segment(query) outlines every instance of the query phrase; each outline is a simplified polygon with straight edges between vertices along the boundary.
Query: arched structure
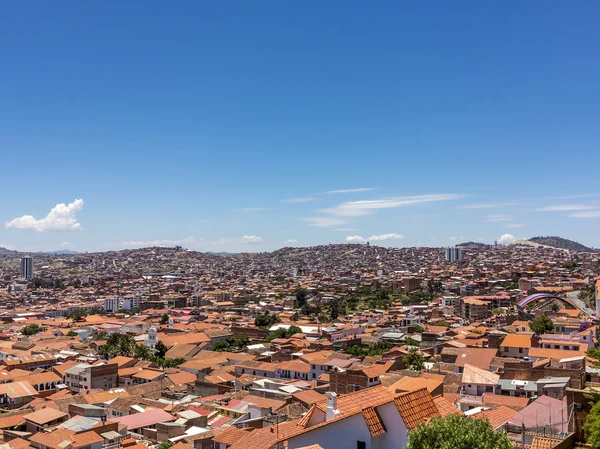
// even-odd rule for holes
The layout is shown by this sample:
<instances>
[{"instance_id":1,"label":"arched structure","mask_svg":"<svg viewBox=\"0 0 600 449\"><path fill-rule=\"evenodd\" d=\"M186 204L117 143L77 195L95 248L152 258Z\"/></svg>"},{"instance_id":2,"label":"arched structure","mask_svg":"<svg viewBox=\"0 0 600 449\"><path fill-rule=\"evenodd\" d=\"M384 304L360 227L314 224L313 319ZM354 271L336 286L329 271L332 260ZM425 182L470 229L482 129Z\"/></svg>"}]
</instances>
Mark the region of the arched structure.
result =
<instances>
[{"instance_id":1,"label":"arched structure","mask_svg":"<svg viewBox=\"0 0 600 449\"><path fill-rule=\"evenodd\" d=\"M567 302L564 298L548 293L538 293L527 296L517 303L518 308L523 308L532 302L548 299L557 299L563 302Z\"/></svg>"}]
</instances>

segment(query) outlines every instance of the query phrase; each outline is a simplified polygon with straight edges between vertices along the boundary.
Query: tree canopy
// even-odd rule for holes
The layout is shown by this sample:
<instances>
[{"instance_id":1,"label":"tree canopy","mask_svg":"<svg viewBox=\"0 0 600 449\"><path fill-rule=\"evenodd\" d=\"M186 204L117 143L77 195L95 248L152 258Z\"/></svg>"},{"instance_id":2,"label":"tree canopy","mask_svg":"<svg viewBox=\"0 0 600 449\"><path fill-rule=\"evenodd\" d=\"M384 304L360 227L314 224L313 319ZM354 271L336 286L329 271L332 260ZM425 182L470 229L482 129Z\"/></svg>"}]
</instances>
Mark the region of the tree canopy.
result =
<instances>
[{"instance_id":1,"label":"tree canopy","mask_svg":"<svg viewBox=\"0 0 600 449\"><path fill-rule=\"evenodd\" d=\"M22 335L29 336L35 335L43 330L39 325L35 324L31 324L26 326L21 330Z\"/></svg>"},{"instance_id":2,"label":"tree canopy","mask_svg":"<svg viewBox=\"0 0 600 449\"><path fill-rule=\"evenodd\" d=\"M445 418L435 418L426 424L421 424L409 434L407 449L515 449L506 433L494 431L488 420L471 420L467 417L453 414Z\"/></svg>"},{"instance_id":3,"label":"tree canopy","mask_svg":"<svg viewBox=\"0 0 600 449\"><path fill-rule=\"evenodd\" d=\"M594 404L586 418L583 428L587 439L587 443L591 445L593 449L597 449L600 448L600 400Z\"/></svg>"},{"instance_id":4,"label":"tree canopy","mask_svg":"<svg viewBox=\"0 0 600 449\"><path fill-rule=\"evenodd\" d=\"M421 371L424 367L425 358L422 353L416 348L411 348L407 354L402 359L405 366L408 369L416 371Z\"/></svg>"},{"instance_id":5,"label":"tree canopy","mask_svg":"<svg viewBox=\"0 0 600 449\"><path fill-rule=\"evenodd\" d=\"M540 335L550 332L555 328L551 319L545 316L539 316L534 319L530 324L531 329L535 334Z\"/></svg>"}]
</instances>

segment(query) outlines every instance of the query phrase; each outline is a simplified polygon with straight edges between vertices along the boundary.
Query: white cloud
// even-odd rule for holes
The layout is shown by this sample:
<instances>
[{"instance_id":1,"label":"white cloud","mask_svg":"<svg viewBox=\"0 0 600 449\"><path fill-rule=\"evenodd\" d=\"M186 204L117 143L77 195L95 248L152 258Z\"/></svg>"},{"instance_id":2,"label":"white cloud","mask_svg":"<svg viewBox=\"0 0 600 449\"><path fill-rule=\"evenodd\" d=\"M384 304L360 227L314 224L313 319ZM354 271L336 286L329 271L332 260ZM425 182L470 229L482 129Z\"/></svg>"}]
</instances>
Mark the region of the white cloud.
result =
<instances>
[{"instance_id":1,"label":"white cloud","mask_svg":"<svg viewBox=\"0 0 600 449\"><path fill-rule=\"evenodd\" d=\"M598 196L598 193L585 193L583 194L579 194L565 195L555 196L545 197L545 199L556 199L560 200L565 199L578 199L596 197Z\"/></svg>"},{"instance_id":2,"label":"white cloud","mask_svg":"<svg viewBox=\"0 0 600 449\"><path fill-rule=\"evenodd\" d=\"M73 244L70 242L61 242L59 245L60 248L68 248L73 247Z\"/></svg>"},{"instance_id":3,"label":"white cloud","mask_svg":"<svg viewBox=\"0 0 600 449\"><path fill-rule=\"evenodd\" d=\"M315 198L306 197L303 197L299 198L294 198L282 200L282 202L287 203L308 203L312 202L316 200Z\"/></svg>"},{"instance_id":4,"label":"white cloud","mask_svg":"<svg viewBox=\"0 0 600 449\"><path fill-rule=\"evenodd\" d=\"M376 189L374 188L355 188L351 189L344 189L332 190L324 192L322 193L325 194L339 194L350 193L363 192L372 191Z\"/></svg>"},{"instance_id":5,"label":"white cloud","mask_svg":"<svg viewBox=\"0 0 600 449\"><path fill-rule=\"evenodd\" d=\"M403 234L393 233L389 233L387 234L375 235L365 238L359 235L347 236L345 240L350 243L363 243L369 241L378 241L395 240L399 240L404 238Z\"/></svg>"},{"instance_id":6,"label":"white cloud","mask_svg":"<svg viewBox=\"0 0 600 449\"><path fill-rule=\"evenodd\" d=\"M57 232L82 231L81 225L77 220L76 215L82 210L84 203L82 199L77 199L67 205L63 203L58 204L51 210L47 216L41 219L37 219L30 215L26 215L12 220L5 223L5 228L13 228L25 230L30 230L38 232Z\"/></svg>"},{"instance_id":7,"label":"white cloud","mask_svg":"<svg viewBox=\"0 0 600 449\"><path fill-rule=\"evenodd\" d=\"M348 236L344 239L349 243L365 243L366 241L367 240L363 237L358 235L353 235L355 236Z\"/></svg>"},{"instance_id":8,"label":"white cloud","mask_svg":"<svg viewBox=\"0 0 600 449\"><path fill-rule=\"evenodd\" d=\"M317 227L326 227L337 226L347 224L347 221L339 218L333 217L321 217L317 216L313 217L302 218L303 221L308 222L310 226Z\"/></svg>"},{"instance_id":9,"label":"white cloud","mask_svg":"<svg viewBox=\"0 0 600 449\"><path fill-rule=\"evenodd\" d=\"M0 248L3 248L8 250L15 251L17 250L17 247L14 246L9 244L1 243L0 244Z\"/></svg>"},{"instance_id":10,"label":"white cloud","mask_svg":"<svg viewBox=\"0 0 600 449\"><path fill-rule=\"evenodd\" d=\"M191 245L196 243L196 239L190 236L183 239L175 240L167 239L147 240L127 241L121 242L120 246L127 248L139 248L161 246L169 247L176 246L184 246Z\"/></svg>"},{"instance_id":11,"label":"white cloud","mask_svg":"<svg viewBox=\"0 0 600 449\"><path fill-rule=\"evenodd\" d=\"M343 227L342 228L338 228L334 229L335 231L344 232L354 232L359 230L357 228Z\"/></svg>"},{"instance_id":12,"label":"white cloud","mask_svg":"<svg viewBox=\"0 0 600 449\"><path fill-rule=\"evenodd\" d=\"M405 237L401 234L395 233L387 233L389 234L373 235L367 239L370 241L376 241L395 240L399 240L404 238Z\"/></svg>"},{"instance_id":13,"label":"white cloud","mask_svg":"<svg viewBox=\"0 0 600 449\"><path fill-rule=\"evenodd\" d=\"M289 239L285 241L284 242L284 243L289 244L296 244L298 241L295 239Z\"/></svg>"},{"instance_id":14,"label":"white cloud","mask_svg":"<svg viewBox=\"0 0 600 449\"><path fill-rule=\"evenodd\" d=\"M266 208L260 207L245 207L247 208L243 208L233 209L233 211L238 212L258 212L266 210Z\"/></svg>"},{"instance_id":15,"label":"white cloud","mask_svg":"<svg viewBox=\"0 0 600 449\"><path fill-rule=\"evenodd\" d=\"M600 217L600 213L599 209L594 211L580 212L573 213L569 215L570 217L575 218L595 218Z\"/></svg>"},{"instance_id":16,"label":"white cloud","mask_svg":"<svg viewBox=\"0 0 600 449\"><path fill-rule=\"evenodd\" d=\"M509 215L495 214L497 215L487 215L483 217L489 222L496 222L511 221L513 218Z\"/></svg>"},{"instance_id":17,"label":"white cloud","mask_svg":"<svg viewBox=\"0 0 600 449\"><path fill-rule=\"evenodd\" d=\"M491 202L489 203L481 203L469 204L457 207L457 209L476 209L495 208L513 206L517 205L519 203L513 202Z\"/></svg>"},{"instance_id":18,"label":"white cloud","mask_svg":"<svg viewBox=\"0 0 600 449\"><path fill-rule=\"evenodd\" d=\"M255 235L244 235L240 240L242 243L247 244L258 244L263 242L263 238Z\"/></svg>"},{"instance_id":19,"label":"white cloud","mask_svg":"<svg viewBox=\"0 0 600 449\"><path fill-rule=\"evenodd\" d=\"M543 207L544 208L534 209L537 211L577 211L590 210L595 208L592 206L581 204L562 204L560 205L555 205Z\"/></svg>"},{"instance_id":20,"label":"white cloud","mask_svg":"<svg viewBox=\"0 0 600 449\"><path fill-rule=\"evenodd\" d=\"M504 225L504 227L509 228L520 228L525 227L525 224L515 223L512 223Z\"/></svg>"},{"instance_id":21,"label":"white cloud","mask_svg":"<svg viewBox=\"0 0 600 449\"><path fill-rule=\"evenodd\" d=\"M380 209L394 208L403 207L415 204L433 202L445 201L459 199L464 197L464 195L456 194L425 194L421 195L389 198L373 200L367 200L353 201L342 203L332 208L324 209L320 211L333 215L347 217L353 217L369 215Z\"/></svg>"},{"instance_id":22,"label":"white cloud","mask_svg":"<svg viewBox=\"0 0 600 449\"><path fill-rule=\"evenodd\" d=\"M458 240L457 239L457 237L453 236L448 239L452 241Z\"/></svg>"},{"instance_id":23,"label":"white cloud","mask_svg":"<svg viewBox=\"0 0 600 449\"><path fill-rule=\"evenodd\" d=\"M511 234L506 233L508 234L504 234L498 239L498 243L504 245L509 244L515 241L516 240L514 236Z\"/></svg>"}]
</instances>

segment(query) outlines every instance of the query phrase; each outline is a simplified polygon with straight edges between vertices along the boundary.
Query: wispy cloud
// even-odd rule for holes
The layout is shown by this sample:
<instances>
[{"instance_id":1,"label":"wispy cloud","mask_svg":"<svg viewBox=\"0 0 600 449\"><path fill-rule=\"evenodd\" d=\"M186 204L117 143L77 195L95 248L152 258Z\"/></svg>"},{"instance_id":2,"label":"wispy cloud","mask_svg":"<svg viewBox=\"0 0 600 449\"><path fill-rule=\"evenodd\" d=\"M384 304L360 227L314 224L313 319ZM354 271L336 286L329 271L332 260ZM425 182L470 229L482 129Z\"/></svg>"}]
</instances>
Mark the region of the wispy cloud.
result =
<instances>
[{"instance_id":1,"label":"wispy cloud","mask_svg":"<svg viewBox=\"0 0 600 449\"><path fill-rule=\"evenodd\" d=\"M505 226L503 227L507 228L520 228L525 227L525 224L517 223L511 223L503 225Z\"/></svg>"},{"instance_id":2,"label":"wispy cloud","mask_svg":"<svg viewBox=\"0 0 600 449\"><path fill-rule=\"evenodd\" d=\"M332 190L324 192L322 193L325 194L340 194L351 193L364 192L377 190L374 188L354 188L352 189L346 189Z\"/></svg>"},{"instance_id":3,"label":"wispy cloud","mask_svg":"<svg viewBox=\"0 0 600 449\"><path fill-rule=\"evenodd\" d=\"M263 207L245 207L247 208L243 208L233 209L233 211L238 212L257 212L264 211L267 209Z\"/></svg>"},{"instance_id":4,"label":"wispy cloud","mask_svg":"<svg viewBox=\"0 0 600 449\"><path fill-rule=\"evenodd\" d=\"M367 240L363 237L358 235L353 235L355 236L348 236L345 238L346 242L351 243L365 243L366 241Z\"/></svg>"},{"instance_id":5,"label":"wispy cloud","mask_svg":"<svg viewBox=\"0 0 600 449\"><path fill-rule=\"evenodd\" d=\"M82 226L77 220L77 215L83 208L84 203L82 199L77 199L68 204L61 203L52 208L45 218L37 219L30 215L25 215L21 217L15 218L5 223L5 227L40 232L63 232L82 231Z\"/></svg>"},{"instance_id":6,"label":"wispy cloud","mask_svg":"<svg viewBox=\"0 0 600 449\"><path fill-rule=\"evenodd\" d=\"M553 205L535 209L535 211L576 211L591 210L596 208L589 205L581 204L562 204L558 205Z\"/></svg>"},{"instance_id":7,"label":"wispy cloud","mask_svg":"<svg viewBox=\"0 0 600 449\"><path fill-rule=\"evenodd\" d=\"M573 213L569 215L570 217L575 218L596 218L600 217L600 210L593 210L595 211L577 212Z\"/></svg>"},{"instance_id":8,"label":"wispy cloud","mask_svg":"<svg viewBox=\"0 0 600 449\"><path fill-rule=\"evenodd\" d=\"M343 225L347 224L347 221L336 217L320 216L301 218L301 220L307 222L310 226L317 227L330 227Z\"/></svg>"},{"instance_id":9,"label":"wispy cloud","mask_svg":"<svg viewBox=\"0 0 600 449\"><path fill-rule=\"evenodd\" d=\"M244 235L240 240L242 243L247 244L258 244L263 242L263 238L255 235Z\"/></svg>"},{"instance_id":10,"label":"wispy cloud","mask_svg":"<svg viewBox=\"0 0 600 449\"><path fill-rule=\"evenodd\" d=\"M516 202L488 202L486 203L476 203L463 205L456 208L459 209L477 209L496 208L512 206L520 204Z\"/></svg>"},{"instance_id":11,"label":"wispy cloud","mask_svg":"<svg viewBox=\"0 0 600 449\"><path fill-rule=\"evenodd\" d=\"M496 214L494 215L488 215L484 216L487 222L499 222L510 221L513 219L510 215Z\"/></svg>"},{"instance_id":12,"label":"wispy cloud","mask_svg":"<svg viewBox=\"0 0 600 449\"><path fill-rule=\"evenodd\" d=\"M283 242L286 244L295 244L299 242L295 239L289 239Z\"/></svg>"},{"instance_id":13,"label":"wispy cloud","mask_svg":"<svg viewBox=\"0 0 600 449\"><path fill-rule=\"evenodd\" d=\"M367 238L365 238L359 235L347 236L345 240L350 243L363 243L369 241L379 241L396 240L400 240L404 238L403 234L393 233L386 233L388 234L373 235Z\"/></svg>"},{"instance_id":14,"label":"wispy cloud","mask_svg":"<svg viewBox=\"0 0 600 449\"><path fill-rule=\"evenodd\" d=\"M344 232L354 232L358 230L357 228L343 227L341 228L336 228L335 231Z\"/></svg>"},{"instance_id":15,"label":"wispy cloud","mask_svg":"<svg viewBox=\"0 0 600 449\"><path fill-rule=\"evenodd\" d=\"M350 217L355 217L369 215L380 209L397 208L422 203L448 201L462 198L466 195L445 193L446 194L429 194L410 196L386 198L374 200L367 200L353 201L342 203L332 208L323 209L320 211L335 216Z\"/></svg>"},{"instance_id":16,"label":"wispy cloud","mask_svg":"<svg viewBox=\"0 0 600 449\"><path fill-rule=\"evenodd\" d=\"M281 202L286 203L308 203L312 202L316 200L315 198L307 197L303 197L299 198L294 198L282 200Z\"/></svg>"},{"instance_id":17,"label":"wispy cloud","mask_svg":"<svg viewBox=\"0 0 600 449\"><path fill-rule=\"evenodd\" d=\"M139 248L148 247L163 246L167 247L178 246L184 246L191 245L197 242L196 238L191 236L183 239L174 240L170 239L144 240L125 241L120 244L122 247L129 248Z\"/></svg>"},{"instance_id":18,"label":"wispy cloud","mask_svg":"<svg viewBox=\"0 0 600 449\"><path fill-rule=\"evenodd\" d=\"M554 196L544 197L544 199L554 199L559 200L576 199L589 198L596 197L600 194L596 193L585 193L583 194L576 194L564 195Z\"/></svg>"}]
</instances>

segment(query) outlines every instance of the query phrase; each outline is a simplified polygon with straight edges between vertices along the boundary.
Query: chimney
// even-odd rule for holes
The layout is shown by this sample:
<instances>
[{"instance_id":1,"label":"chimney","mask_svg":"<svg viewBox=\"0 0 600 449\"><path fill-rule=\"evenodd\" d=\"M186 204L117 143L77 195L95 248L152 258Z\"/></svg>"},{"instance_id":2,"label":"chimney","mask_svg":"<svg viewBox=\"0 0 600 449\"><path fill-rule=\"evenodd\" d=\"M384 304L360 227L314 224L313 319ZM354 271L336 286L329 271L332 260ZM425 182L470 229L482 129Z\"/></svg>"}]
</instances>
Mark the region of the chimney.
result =
<instances>
[{"instance_id":1,"label":"chimney","mask_svg":"<svg viewBox=\"0 0 600 449\"><path fill-rule=\"evenodd\" d=\"M326 421L329 421L338 417L339 415L339 411L337 408L337 394L334 392L327 392L326 395L328 397L327 401L326 416Z\"/></svg>"}]
</instances>

